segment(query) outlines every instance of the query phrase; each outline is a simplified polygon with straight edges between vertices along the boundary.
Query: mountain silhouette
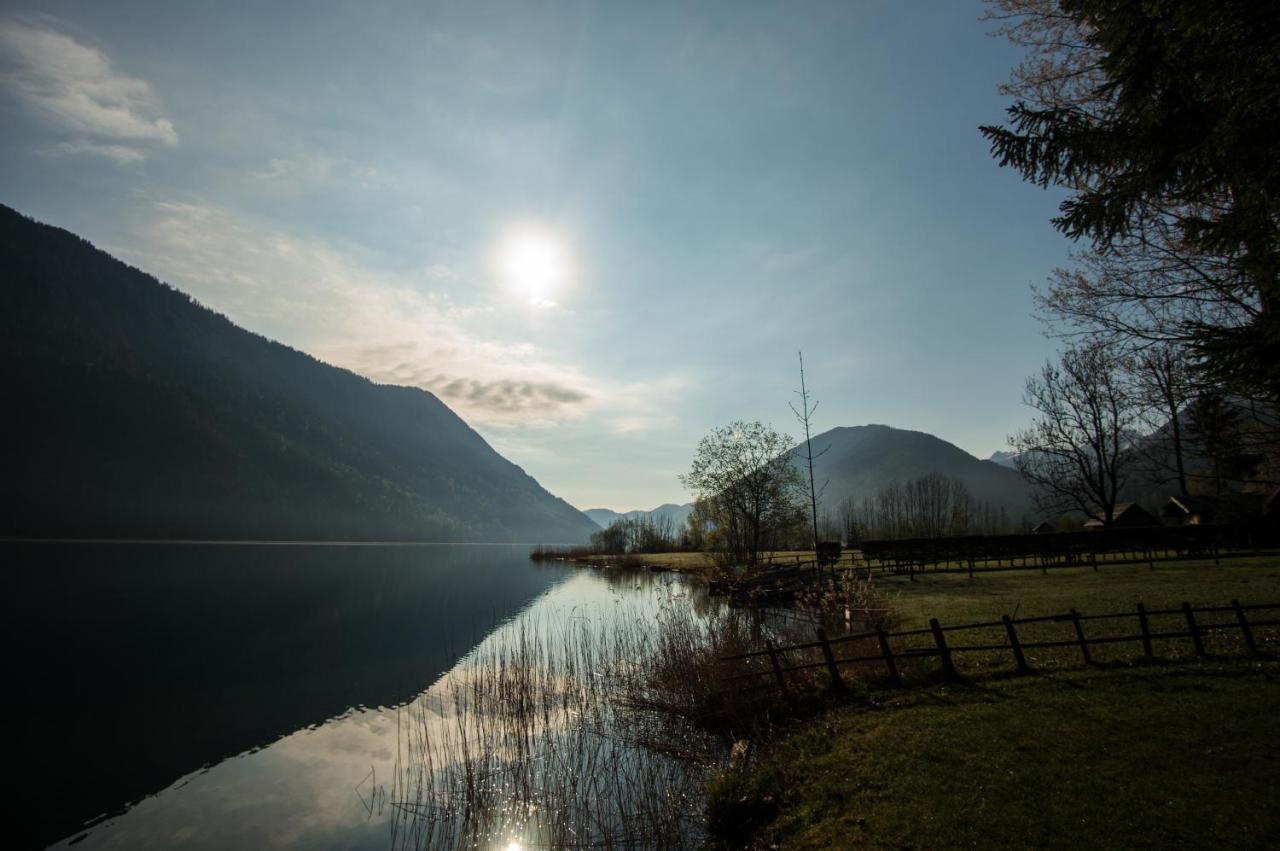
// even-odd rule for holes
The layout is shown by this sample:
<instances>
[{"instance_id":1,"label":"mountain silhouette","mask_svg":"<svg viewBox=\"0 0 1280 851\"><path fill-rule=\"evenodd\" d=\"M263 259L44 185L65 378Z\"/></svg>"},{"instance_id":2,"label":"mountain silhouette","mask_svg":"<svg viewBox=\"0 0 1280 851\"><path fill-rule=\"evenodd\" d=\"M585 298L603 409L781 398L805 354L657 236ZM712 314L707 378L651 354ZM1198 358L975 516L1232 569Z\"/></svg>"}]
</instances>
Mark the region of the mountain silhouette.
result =
<instances>
[{"instance_id":1,"label":"mountain silhouette","mask_svg":"<svg viewBox=\"0 0 1280 851\"><path fill-rule=\"evenodd\" d=\"M1031 509L1029 489L1013 469L989 460L980 460L954 445L931 434L874 424L831 429L812 438L815 479L819 488L825 484L821 505L830 511L846 499L857 501L874 496L882 488L894 482L902 484L930 473L937 473L963 482L974 498L1006 511L1015 520ZM805 451L802 446L792 451L798 459Z\"/></svg>"},{"instance_id":2,"label":"mountain silhouette","mask_svg":"<svg viewBox=\"0 0 1280 851\"><path fill-rule=\"evenodd\" d=\"M434 395L421 389L379 384L248 331L156 279L109 256L72 233L33 221L0 205L0 261L5 277L0 325L6 412L0 430L9 453L0 534L22 537L578 542L596 529L590 521L503 457Z\"/></svg>"}]
</instances>

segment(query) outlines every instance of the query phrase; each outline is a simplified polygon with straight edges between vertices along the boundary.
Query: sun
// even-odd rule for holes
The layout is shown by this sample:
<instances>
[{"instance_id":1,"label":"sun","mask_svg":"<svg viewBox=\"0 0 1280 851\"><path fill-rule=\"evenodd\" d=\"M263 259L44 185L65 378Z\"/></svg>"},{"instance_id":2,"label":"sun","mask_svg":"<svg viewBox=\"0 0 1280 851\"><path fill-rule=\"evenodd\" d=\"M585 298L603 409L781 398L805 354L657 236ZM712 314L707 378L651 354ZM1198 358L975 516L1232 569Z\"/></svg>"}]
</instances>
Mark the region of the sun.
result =
<instances>
[{"instance_id":1,"label":"sun","mask_svg":"<svg viewBox=\"0 0 1280 851\"><path fill-rule=\"evenodd\" d=\"M502 237L497 250L497 273L504 287L512 297L535 307L553 307L571 277L571 260L568 247L563 238L549 228L526 224L511 229Z\"/></svg>"}]
</instances>

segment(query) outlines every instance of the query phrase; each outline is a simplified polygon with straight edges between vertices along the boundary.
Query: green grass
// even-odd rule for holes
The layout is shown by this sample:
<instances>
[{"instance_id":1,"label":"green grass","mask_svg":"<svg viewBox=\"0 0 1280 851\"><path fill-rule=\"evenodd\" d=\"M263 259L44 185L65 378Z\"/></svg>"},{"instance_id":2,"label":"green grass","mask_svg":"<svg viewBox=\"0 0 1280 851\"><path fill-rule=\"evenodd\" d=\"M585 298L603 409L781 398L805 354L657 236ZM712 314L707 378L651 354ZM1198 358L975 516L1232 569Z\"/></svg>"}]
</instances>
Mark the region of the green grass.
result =
<instances>
[{"instance_id":1,"label":"green grass","mask_svg":"<svg viewBox=\"0 0 1280 851\"><path fill-rule=\"evenodd\" d=\"M714 564L710 556L702 551L647 554L613 555L600 555L596 554L579 557L577 561L598 566L614 565L655 567L666 570L694 573L703 573L711 570Z\"/></svg>"},{"instance_id":2,"label":"green grass","mask_svg":"<svg viewBox=\"0 0 1280 851\"><path fill-rule=\"evenodd\" d=\"M1038 571L1010 571L979 573L972 581L962 574L917 574L913 583L904 576L878 576L876 582L889 593L907 628L925 625L931 616L944 623L984 621L1006 613L1016 617L1053 614L1077 608L1083 615L1133 609L1138 601L1153 609L1175 607L1185 600L1195 605L1221 605L1236 597L1246 604L1280 602L1280 556L1230 559L1215 566L1212 560L1157 562L1153 570L1145 564L1108 565L1095 572L1089 568L1054 569L1043 575Z\"/></svg>"},{"instance_id":3,"label":"green grass","mask_svg":"<svg viewBox=\"0 0 1280 851\"><path fill-rule=\"evenodd\" d=\"M1280 817L1274 804L1280 767L1280 664L1268 662L1153 669L1083 670L985 685L934 688L897 698L876 709L841 708L828 711L774 745L748 778L730 777L715 790L720 800L776 801L780 815L756 836L763 848L778 842L783 848L912 847L1264 847L1280 833Z\"/></svg>"},{"instance_id":4,"label":"green grass","mask_svg":"<svg viewBox=\"0 0 1280 851\"><path fill-rule=\"evenodd\" d=\"M1280 640L1273 629L1260 631L1264 659L1245 657L1238 632L1211 642L1209 659L1195 659L1186 640L1161 644L1157 663L1137 663L1138 647L1117 650L1114 660L1100 667L1084 667L1076 650L1044 652L1032 660L1040 674L1012 677L1010 660L959 668L971 679L961 684L940 684L925 677L911 688L858 690L860 696L818 712L767 744L748 771L730 771L712 784L711 822L731 841L786 848L1091 847L1268 847L1280 831L1280 691ZM1280 602L1280 563L1273 559L1240 560L1220 565L1187 562L1058 572L987 574L971 582L962 576L938 575L886 581L909 629L936 615L943 623L990 619L1001 614L1048 614L1075 608L1087 613L1131 608L1139 599L1154 609L1192 603Z\"/></svg>"}]
</instances>

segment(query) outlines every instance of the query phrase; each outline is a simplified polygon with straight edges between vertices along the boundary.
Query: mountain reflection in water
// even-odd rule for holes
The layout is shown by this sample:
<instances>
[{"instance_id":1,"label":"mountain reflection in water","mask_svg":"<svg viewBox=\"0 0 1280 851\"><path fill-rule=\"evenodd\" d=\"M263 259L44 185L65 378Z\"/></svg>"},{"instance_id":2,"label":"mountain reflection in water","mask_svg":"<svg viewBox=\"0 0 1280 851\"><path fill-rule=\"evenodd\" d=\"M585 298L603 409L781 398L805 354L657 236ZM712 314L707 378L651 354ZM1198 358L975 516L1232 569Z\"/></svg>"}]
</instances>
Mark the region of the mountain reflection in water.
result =
<instances>
[{"instance_id":1,"label":"mountain reflection in water","mask_svg":"<svg viewBox=\"0 0 1280 851\"><path fill-rule=\"evenodd\" d=\"M523 546L388 547L5 544L6 560L16 581L7 615L14 648L12 679L27 705L17 760L28 772L17 811L31 812L36 846L59 840L77 847L380 847L412 845L424 822L405 819L412 763L408 725L423 722L422 709L445 694L475 660L516 634L551 633L577 618L648 617L683 588L674 576L613 576L531 564ZM111 815L85 831L78 827L100 812ZM508 818L492 828L510 830L519 821Z\"/></svg>"}]
</instances>

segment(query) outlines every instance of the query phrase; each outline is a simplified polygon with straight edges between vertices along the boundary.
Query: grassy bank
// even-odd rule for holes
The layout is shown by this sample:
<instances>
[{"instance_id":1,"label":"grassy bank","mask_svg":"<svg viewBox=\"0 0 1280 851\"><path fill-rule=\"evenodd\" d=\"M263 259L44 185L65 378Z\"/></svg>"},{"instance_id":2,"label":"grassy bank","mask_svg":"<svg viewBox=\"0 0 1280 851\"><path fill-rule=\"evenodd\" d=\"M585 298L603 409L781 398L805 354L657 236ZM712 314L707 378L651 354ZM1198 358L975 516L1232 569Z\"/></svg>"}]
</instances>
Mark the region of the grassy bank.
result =
<instances>
[{"instance_id":1,"label":"grassy bank","mask_svg":"<svg viewBox=\"0 0 1280 851\"><path fill-rule=\"evenodd\" d=\"M585 554L574 556L571 560L575 563L592 565L598 567L620 566L638 568L644 567L688 573L701 574L712 572L715 568L715 563L709 553L698 551L685 552L614 554ZM770 557L781 563L790 563L797 560L812 561L814 557L813 551L787 551L774 553Z\"/></svg>"},{"instance_id":2,"label":"grassy bank","mask_svg":"<svg viewBox=\"0 0 1280 851\"><path fill-rule=\"evenodd\" d=\"M585 551L573 555L572 562L600 567L614 566L643 567L698 574L711 573L715 568L715 562L709 553L696 551L641 554L588 554L585 547L575 549ZM1016 566L982 563L974 569L977 577L995 577L1008 574L1021 575L1032 573L1041 574L1041 568L1034 563ZM1098 560L1100 571L1112 573L1136 567L1148 568L1146 558L1134 560L1127 554L1101 554ZM915 574L916 579L967 579L967 568L961 562L918 570ZM1223 554L1221 562L1224 566L1235 564L1255 565L1261 563L1280 564L1280 555L1252 556L1242 550ZM815 555L811 550L778 551L766 556L782 566L796 561L813 562ZM1213 560L1188 560L1160 557L1153 562L1157 570L1173 566L1193 566L1198 570L1206 566L1213 566ZM1093 570L1089 567L1074 567L1052 566L1045 573L1050 576L1076 576ZM875 576L890 582L909 582L907 575L891 574L876 561L874 568ZM860 551L845 551L841 565L847 568L851 563L865 568Z\"/></svg>"},{"instance_id":3,"label":"grassy bank","mask_svg":"<svg viewBox=\"0 0 1280 851\"><path fill-rule=\"evenodd\" d=\"M787 848L882 847L1264 847L1280 834L1280 816L1270 803L1280 791L1280 639L1274 629L1258 633L1265 659L1247 659L1236 635L1209 645L1211 656L1202 661L1173 641L1158 648L1156 664L1135 663L1130 649L1103 666L1086 668L1071 649L1045 651L1033 661L1041 673L1023 678L971 668L968 683L929 683L901 690L875 689L806 718L767 744L746 769L728 772L713 785L711 820L731 841ZM1280 602L1280 560L1239 558L1216 568L1211 561L1061 571L992 573L974 579L944 574L882 580L910 628L934 616L946 623L988 619L1001 614L1037 615L1066 611L1103 612L1130 609L1140 600L1153 608L1192 603Z\"/></svg>"},{"instance_id":4,"label":"grassy bank","mask_svg":"<svg viewBox=\"0 0 1280 851\"><path fill-rule=\"evenodd\" d=\"M1028 616L1051 614L1075 608L1086 614L1132 609L1139 601L1151 608L1175 607L1183 601L1208 605L1225 604L1235 597L1244 602L1280 602L1280 557L1266 556L1224 560L1216 567L1212 560L1157 562L1153 569L1144 564L1109 565L1095 572L1088 567L1055 569L1043 575L1038 571L995 571L977 574L973 580L959 573L918 573L913 582L904 576L877 576L876 581L889 592L909 628L922 625L934 616L944 623L981 620L1004 614Z\"/></svg>"},{"instance_id":5,"label":"grassy bank","mask_svg":"<svg viewBox=\"0 0 1280 851\"><path fill-rule=\"evenodd\" d=\"M606 555L595 554L578 557L573 561L600 567L617 565L629 567L646 567L672 571L692 573L704 573L710 571L714 566L709 554L695 551L648 554Z\"/></svg>"}]
</instances>

